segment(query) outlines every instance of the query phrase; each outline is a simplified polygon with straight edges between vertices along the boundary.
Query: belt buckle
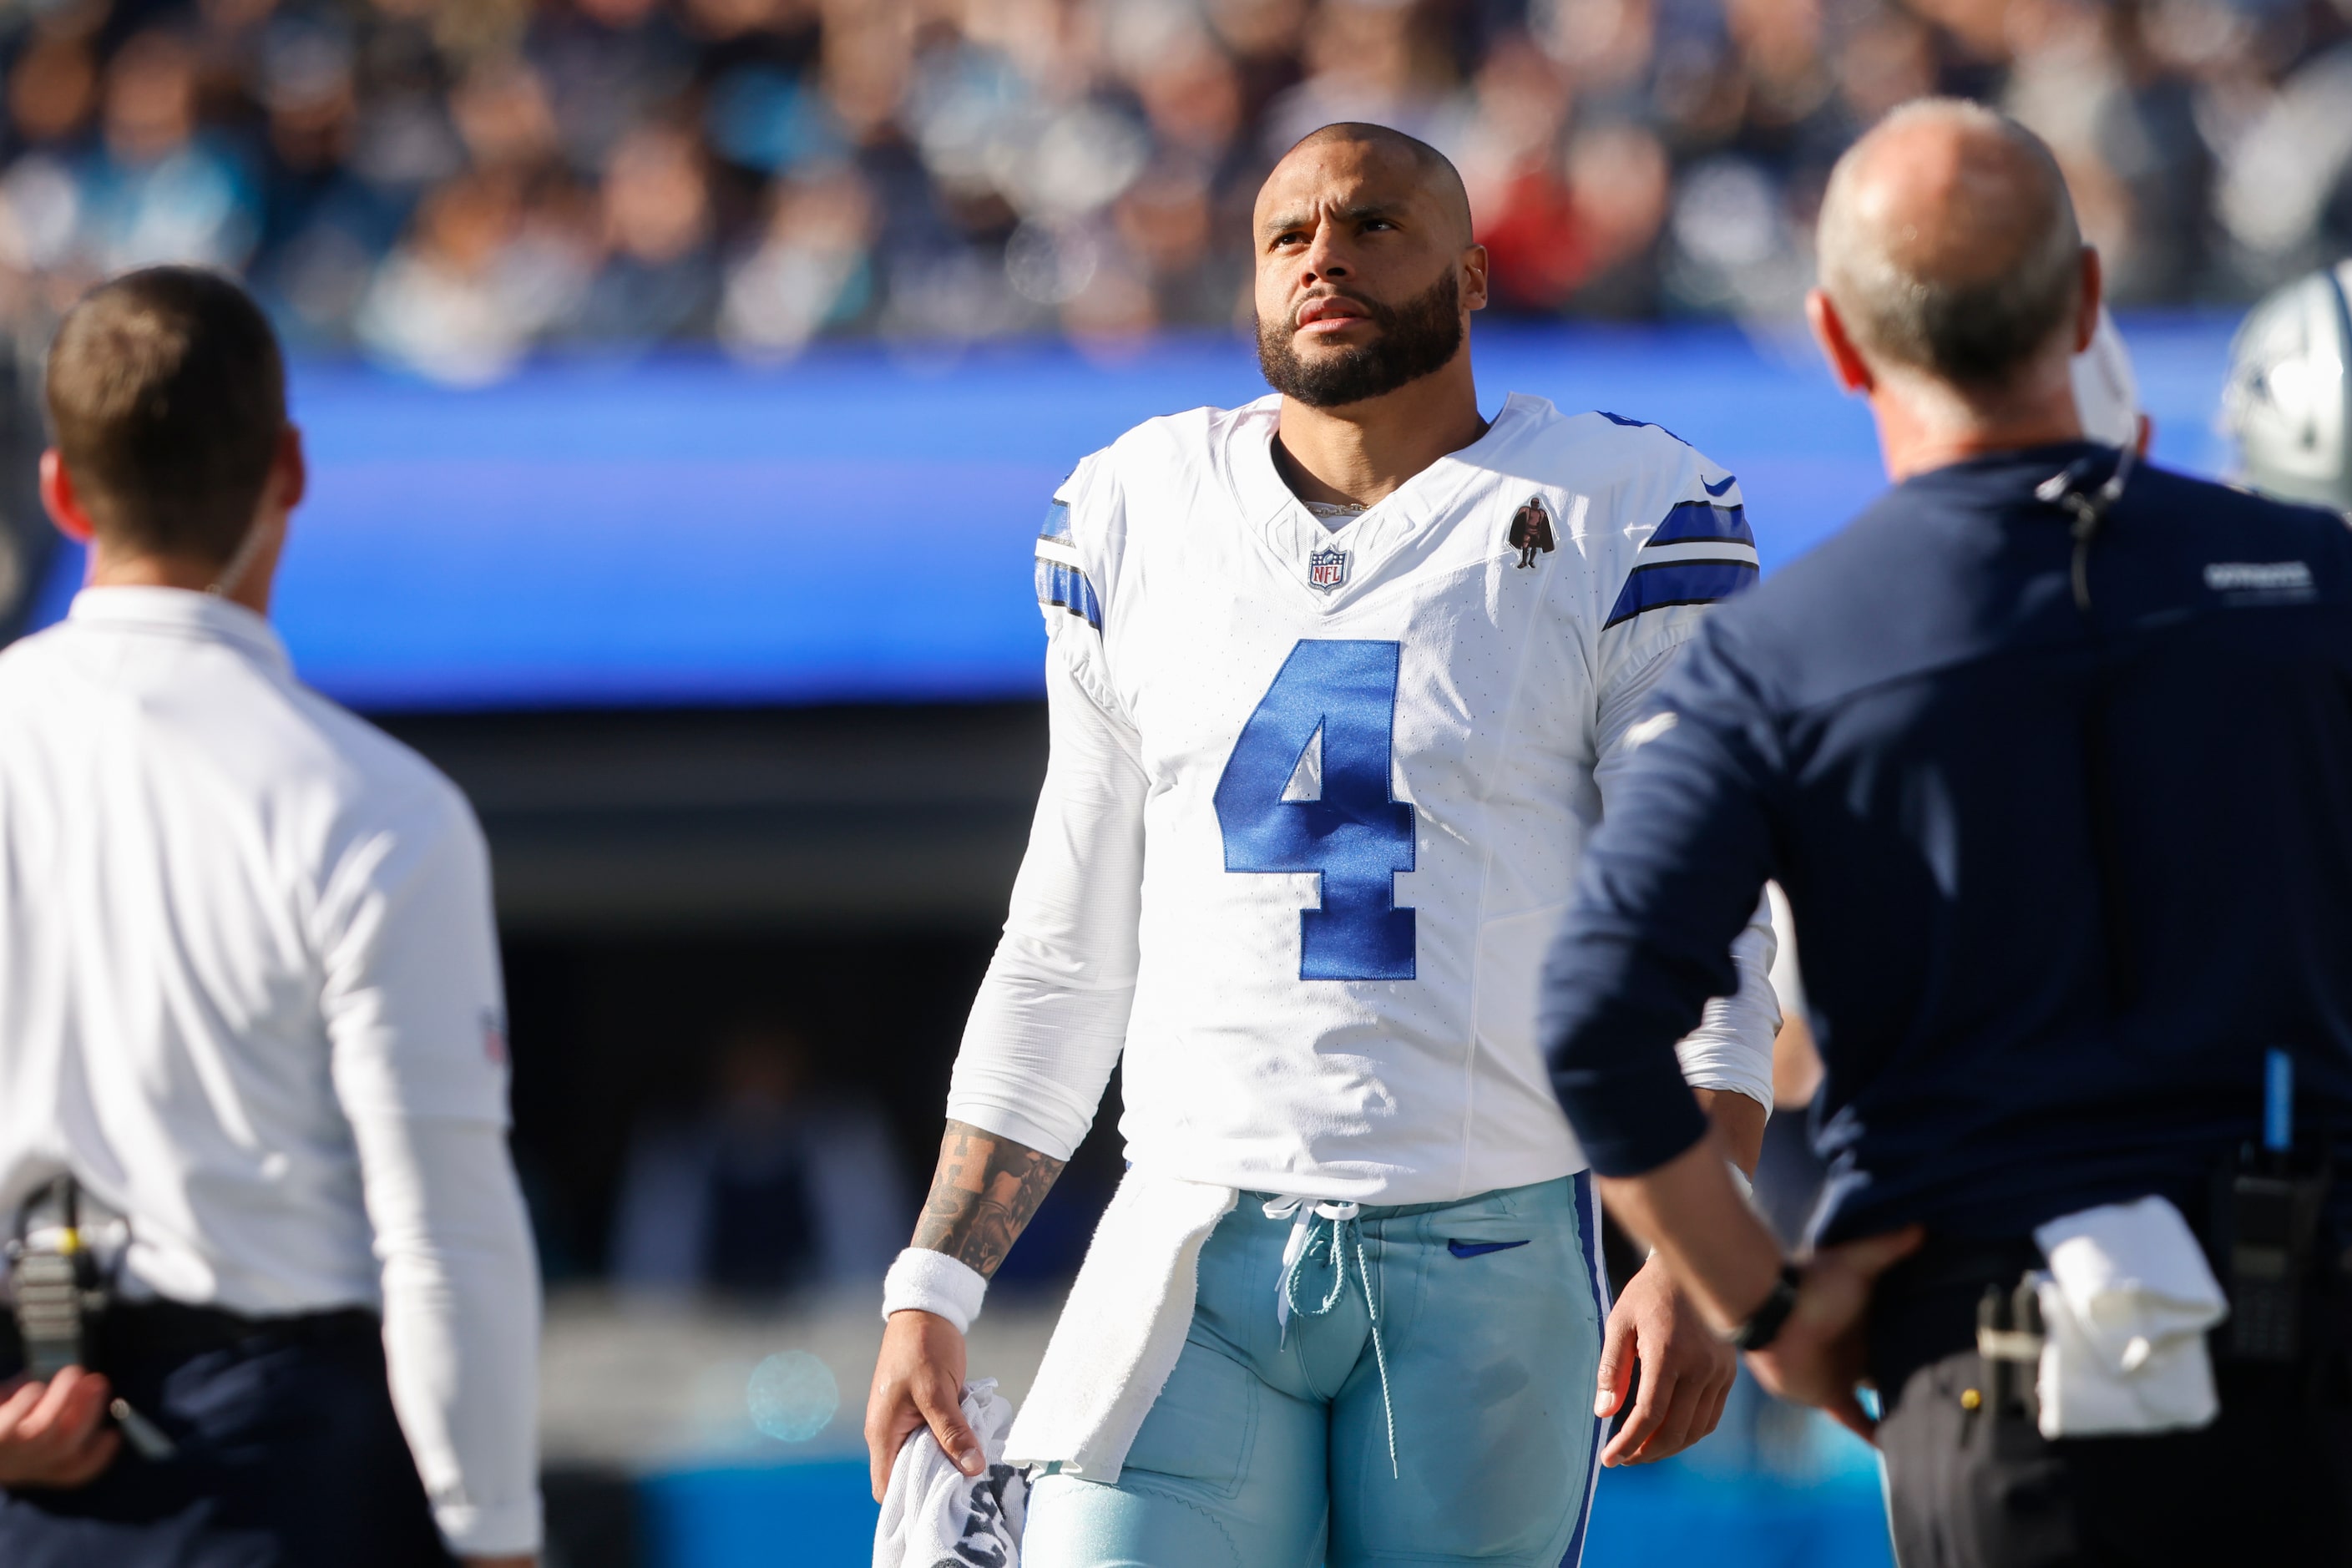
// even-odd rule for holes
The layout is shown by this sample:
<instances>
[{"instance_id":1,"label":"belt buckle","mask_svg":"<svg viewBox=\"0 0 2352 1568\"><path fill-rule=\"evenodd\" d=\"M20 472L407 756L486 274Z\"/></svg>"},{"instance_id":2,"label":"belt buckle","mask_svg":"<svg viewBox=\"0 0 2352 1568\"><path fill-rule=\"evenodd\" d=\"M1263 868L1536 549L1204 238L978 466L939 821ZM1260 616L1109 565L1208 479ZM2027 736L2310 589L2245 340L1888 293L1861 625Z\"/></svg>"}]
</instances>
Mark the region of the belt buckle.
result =
<instances>
[{"instance_id":1,"label":"belt buckle","mask_svg":"<svg viewBox=\"0 0 2352 1568\"><path fill-rule=\"evenodd\" d=\"M2021 1408L2028 1418L2039 1424L2038 1366L2047 1339L2036 1285L2030 1271L2008 1290L1997 1282L1987 1284L1979 1302L1976 1349L1986 1366L1995 1413L2008 1409L2012 1403ZM2020 1377L2018 1369L2022 1365L2034 1369Z\"/></svg>"}]
</instances>

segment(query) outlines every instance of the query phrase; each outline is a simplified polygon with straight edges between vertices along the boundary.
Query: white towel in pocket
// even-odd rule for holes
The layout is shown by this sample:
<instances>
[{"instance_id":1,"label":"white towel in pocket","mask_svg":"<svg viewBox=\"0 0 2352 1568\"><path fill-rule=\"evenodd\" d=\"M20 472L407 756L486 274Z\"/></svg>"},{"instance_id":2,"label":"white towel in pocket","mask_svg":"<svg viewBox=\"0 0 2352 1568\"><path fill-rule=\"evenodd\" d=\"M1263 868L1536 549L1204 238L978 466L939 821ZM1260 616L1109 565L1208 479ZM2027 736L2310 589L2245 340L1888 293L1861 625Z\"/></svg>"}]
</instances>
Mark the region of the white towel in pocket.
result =
<instances>
[{"instance_id":1,"label":"white towel in pocket","mask_svg":"<svg viewBox=\"0 0 2352 1568\"><path fill-rule=\"evenodd\" d=\"M2037 1374L2041 1432L2051 1438L2170 1431L2204 1426L2216 1417L2218 1405L2205 1332L2227 1316L2227 1302L2201 1249L2175 1205L2152 1195L2133 1203L2105 1205L2054 1219L2034 1231L2050 1269L2034 1277L2046 1333Z\"/></svg>"}]
</instances>

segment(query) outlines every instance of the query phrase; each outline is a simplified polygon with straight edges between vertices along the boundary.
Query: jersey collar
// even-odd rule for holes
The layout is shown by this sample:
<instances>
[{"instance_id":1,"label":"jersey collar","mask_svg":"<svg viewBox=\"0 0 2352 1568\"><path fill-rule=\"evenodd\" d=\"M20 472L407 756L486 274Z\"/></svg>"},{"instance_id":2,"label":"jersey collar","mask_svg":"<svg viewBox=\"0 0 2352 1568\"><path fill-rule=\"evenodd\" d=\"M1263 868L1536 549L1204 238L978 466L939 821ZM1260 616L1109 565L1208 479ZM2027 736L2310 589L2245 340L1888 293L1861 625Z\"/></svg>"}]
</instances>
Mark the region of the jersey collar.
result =
<instances>
[{"instance_id":1,"label":"jersey collar","mask_svg":"<svg viewBox=\"0 0 2352 1568\"><path fill-rule=\"evenodd\" d=\"M1439 521L1452 515L1454 501L1486 466L1486 460L1543 406L1541 400L1512 393L1479 439L1436 460L1336 533L1325 528L1284 481L1272 456L1281 399L1271 393L1239 410L1228 437L1227 470L1250 531L1271 552L1277 571L1311 601L1328 608L1351 601L1381 578L1385 567ZM1310 586L1305 574L1311 552L1337 547L1350 554L1346 582L1328 593Z\"/></svg>"},{"instance_id":2,"label":"jersey collar","mask_svg":"<svg viewBox=\"0 0 2352 1568\"><path fill-rule=\"evenodd\" d=\"M278 673L291 675L291 665L282 642L267 620L244 607L215 595L184 589L156 586L105 586L82 589L72 600L67 619L76 626L154 633L233 646Z\"/></svg>"}]
</instances>

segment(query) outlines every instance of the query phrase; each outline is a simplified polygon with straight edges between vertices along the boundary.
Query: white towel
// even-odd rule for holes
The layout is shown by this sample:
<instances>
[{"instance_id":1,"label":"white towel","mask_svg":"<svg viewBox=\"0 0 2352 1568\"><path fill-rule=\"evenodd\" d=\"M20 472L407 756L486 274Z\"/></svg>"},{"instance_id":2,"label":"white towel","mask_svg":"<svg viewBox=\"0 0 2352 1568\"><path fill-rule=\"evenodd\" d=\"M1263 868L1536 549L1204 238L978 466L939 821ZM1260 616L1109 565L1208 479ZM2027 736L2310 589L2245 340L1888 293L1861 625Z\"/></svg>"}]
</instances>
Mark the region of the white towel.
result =
<instances>
[{"instance_id":1,"label":"white towel","mask_svg":"<svg viewBox=\"0 0 2352 1568\"><path fill-rule=\"evenodd\" d=\"M1006 1446L1007 1462L1028 1467L1057 1462L1063 1471L1108 1483L1116 1482L1133 1438L1177 1363L1193 1315L1200 1249L1217 1223L1239 1200L1235 1189L1154 1175L1130 1168L1106 1210Z\"/></svg>"},{"instance_id":2,"label":"white towel","mask_svg":"<svg viewBox=\"0 0 2352 1568\"><path fill-rule=\"evenodd\" d=\"M2046 1333L2037 1374L2041 1432L2047 1437L2158 1432L2204 1426L2219 1414L2205 1331L2228 1315L2227 1300L2183 1217L2168 1200L2152 1196L2133 1203L2098 1207L2053 1220L2034 1231L2050 1268L2035 1279Z\"/></svg>"},{"instance_id":3,"label":"white towel","mask_svg":"<svg viewBox=\"0 0 2352 1568\"><path fill-rule=\"evenodd\" d=\"M873 1568L935 1568L943 1563L961 1568L1019 1568L1019 1543L1025 1524L1028 1482L1024 1473L1003 1462L1004 1443L1014 1415L1009 1403L998 1394L993 1378L967 1384L961 1403L961 1413L980 1440L989 1467L981 1478L966 1477L952 1465L926 1426L904 1442L894 1462L876 1531Z\"/></svg>"}]
</instances>

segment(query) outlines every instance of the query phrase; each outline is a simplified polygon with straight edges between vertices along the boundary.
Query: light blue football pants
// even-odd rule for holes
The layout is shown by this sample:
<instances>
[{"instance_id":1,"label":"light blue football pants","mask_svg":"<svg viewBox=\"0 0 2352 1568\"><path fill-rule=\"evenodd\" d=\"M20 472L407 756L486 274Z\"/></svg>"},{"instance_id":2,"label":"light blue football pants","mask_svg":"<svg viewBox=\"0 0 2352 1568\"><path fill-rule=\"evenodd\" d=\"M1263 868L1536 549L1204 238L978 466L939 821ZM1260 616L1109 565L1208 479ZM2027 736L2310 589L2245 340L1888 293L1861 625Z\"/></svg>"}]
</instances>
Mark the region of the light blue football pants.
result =
<instances>
[{"instance_id":1,"label":"light blue football pants","mask_svg":"<svg viewBox=\"0 0 2352 1568\"><path fill-rule=\"evenodd\" d=\"M1211 1235L1201 1254L1197 1312L1177 1366L1145 1420L1115 1485L1060 1474L1041 1478L1033 1495L1023 1552L1024 1568L1357 1568L1377 1563L1573 1568L1580 1555L1603 1424L1591 1415L1605 1295L1590 1175L1580 1174L1447 1204L1363 1208L1353 1225L1322 1219L1291 1283L1295 1311L1280 1325L1276 1307L1294 1219L1266 1215L1267 1194L1248 1193ZM1333 1244L1346 1279L1334 1301Z\"/></svg>"}]
</instances>

